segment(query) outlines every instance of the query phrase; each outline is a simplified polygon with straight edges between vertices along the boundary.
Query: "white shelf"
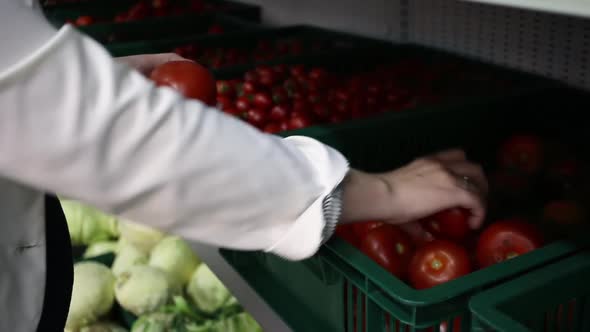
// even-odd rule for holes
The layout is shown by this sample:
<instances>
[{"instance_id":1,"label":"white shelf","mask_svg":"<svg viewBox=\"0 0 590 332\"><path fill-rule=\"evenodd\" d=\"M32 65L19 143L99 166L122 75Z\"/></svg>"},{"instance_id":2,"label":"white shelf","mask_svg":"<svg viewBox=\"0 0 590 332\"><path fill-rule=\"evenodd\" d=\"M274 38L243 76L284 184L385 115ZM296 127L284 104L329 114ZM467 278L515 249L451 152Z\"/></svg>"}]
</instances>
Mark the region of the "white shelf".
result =
<instances>
[{"instance_id":1,"label":"white shelf","mask_svg":"<svg viewBox=\"0 0 590 332\"><path fill-rule=\"evenodd\" d=\"M550 13L567 15L586 18L590 17L590 0L462 0L464 1L481 3L504 6L538 11Z\"/></svg>"}]
</instances>

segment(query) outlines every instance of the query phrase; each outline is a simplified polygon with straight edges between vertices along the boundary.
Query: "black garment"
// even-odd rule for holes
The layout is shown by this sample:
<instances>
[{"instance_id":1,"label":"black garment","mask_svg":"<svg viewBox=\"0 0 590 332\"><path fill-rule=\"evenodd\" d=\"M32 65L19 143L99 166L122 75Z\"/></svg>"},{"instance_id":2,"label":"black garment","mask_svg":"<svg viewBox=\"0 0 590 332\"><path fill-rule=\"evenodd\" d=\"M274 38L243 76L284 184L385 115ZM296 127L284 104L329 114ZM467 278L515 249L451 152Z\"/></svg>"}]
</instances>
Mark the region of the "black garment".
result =
<instances>
[{"instance_id":1,"label":"black garment","mask_svg":"<svg viewBox=\"0 0 590 332\"><path fill-rule=\"evenodd\" d=\"M73 281L73 266L72 249L66 220L58 199L54 196L47 195L45 201L46 243L46 281L42 315L40 321L37 332L63 332L68 313L71 296Z\"/></svg>"}]
</instances>

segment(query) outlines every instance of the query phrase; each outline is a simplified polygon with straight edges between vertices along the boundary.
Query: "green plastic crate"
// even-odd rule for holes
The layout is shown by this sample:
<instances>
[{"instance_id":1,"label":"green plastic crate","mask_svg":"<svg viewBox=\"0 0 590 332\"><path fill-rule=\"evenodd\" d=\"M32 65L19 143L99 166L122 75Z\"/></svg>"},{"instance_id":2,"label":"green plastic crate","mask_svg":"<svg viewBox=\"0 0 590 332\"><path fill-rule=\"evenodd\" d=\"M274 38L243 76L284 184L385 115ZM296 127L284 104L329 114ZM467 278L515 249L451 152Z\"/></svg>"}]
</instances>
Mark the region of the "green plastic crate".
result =
<instances>
[{"instance_id":1,"label":"green plastic crate","mask_svg":"<svg viewBox=\"0 0 590 332\"><path fill-rule=\"evenodd\" d=\"M302 53L310 53L310 47L313 42L329 42L332 46L331 51L338 49L350 49L356 47L368 45L381 45L385 42L369 38L308 25L296 25L292 26L279 28L262 28L254 30L234 32L218 36L193 36L177 38L170 38L165 40L133 42L131 43L114 43L107 46L107 49L115 56L123 56L137 54L168 52L172 51L177 47L189 44L196 45L201 48L234 48L244 50L249 50L254 49L259 41L266 41L273 42L290 39L296 39L301 41L305 47Z\"/></svg>"},{"instance_id":2,"label":"green plastic crate","mask_svg":"<svg viewBox=\"0 0 590 332\"><path fill-rule=\"evenodd\" d=\"M461 331L471 331L471 319L468 302L471 297L483 290L578 251L588 242L575 239L555 241L533 252L479 271L431 289L417 291L394 277L356 249L339 238L330 240L314 257L302 262L289 262L270 254L220 250L224 257L295 331L429 331L438 332L440 324L460 317ZM368 171L384 171L400 166L419 156L446 148L459 146L465 148L470 158L483 164L485 168L493 163L497 146L502 139L515 132L532 131L544 137L560 137L587 147L580 152L588 156L589 135L576 112L580 105L574 95L553 90L473 107L432 108L419 113L387 114L376 119L366 119L335 126L315 127L283 135L297 134L313 137L341 151L350 161L352 166ZM357 327L353 327L355 313L357 317L366 317L367 325L363 328L357 319Z\"/></svg>"},{"instance_id":3,"label":"green plastic crate","mask_svg":"<svg viewBox=\"0 0 590 332\"><path fill-rule=\"evenodd\" d=\"M137 0L90 0L83 3L75 4L67 4L44 8L45 15L52 23L58 27L62 25L69 20L74 20L80 16L89 15L101 20L106 20L113 19L116 14L126 10L139 1ZM148 17L140 22L165 22L169 20L192 17L197 18L202 15L221 14L229 15L256 22L260 22L261 14L261 10L259 6L245 4L229 0L209 0L205 3L221 6L218 8L198 14L175 15L168 17ZM110 26L116 23L112 22L110 23L97 23L96 25Z\"/></svg>"},{"instance_id":4,"label":"green plastic crate","mask_svg":"<svg viewBox=\"0 0 590 332\"><path fill-rule=\"evenodd\" d=\"M474 317L473 331L540 332L581 332L590 331L590 271L590 251L585 251L551 265L540 268L521 277L493 288L473 297L470 301L470 307Z\"/></svg>"}]
</instances>

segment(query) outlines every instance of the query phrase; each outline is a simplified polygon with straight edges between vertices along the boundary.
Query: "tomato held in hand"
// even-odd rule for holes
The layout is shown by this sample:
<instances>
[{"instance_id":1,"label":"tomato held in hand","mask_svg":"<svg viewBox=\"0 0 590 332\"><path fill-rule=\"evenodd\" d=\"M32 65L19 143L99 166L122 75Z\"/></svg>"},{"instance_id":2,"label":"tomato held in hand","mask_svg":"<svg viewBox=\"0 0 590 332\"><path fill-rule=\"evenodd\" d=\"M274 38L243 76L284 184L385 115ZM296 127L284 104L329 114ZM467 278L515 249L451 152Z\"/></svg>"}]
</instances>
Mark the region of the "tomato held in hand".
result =
<instances>
[{"instance_id":1,"label":"tomato held in hand","mask_svg":"<svg viewBox=\"0 0 590 332\"><path fill-rule=\"evenodd\" d=\"M517 219L510 219L493 223L482 232L478 241L477 248L477 260L480 267L483 268L529 252L542 246L544 241L541 232L534 226L524 221Z\"/></svg>"},{"instance_id":2,"label":"tomato held in hand","mask_svg":"<svg viewBox=\"0 0 590 332\"><path fill-rule=\"evenodd\" d=\"M188 61L172 61L163 64L155 68L149 77L159 86L168 86L177 90L186 97L200 100L209 105L214 106L216 102L216 83L211 73L204 67L194 62Z\"/></svg>"},{"instance_id":3,"label":"tomato held in hand","mask_svg":"<svg viewBox=\"0 0 590 332\"><path fill-rule=\"evenodd\" d=\"M422 220L421 222L424 228L434 236L435 238L446 239L460 242L464 240L470 232L470 228L468 223L469 211L462 208L452 208L437 213Z\"/></svg>"},{"instance_id":4,"label":"tomato held in hand","mask_svg":"<svg viewBox=\"0 0 590 332\"><path fill-rule=\"evenodd\" d=\"M381 266L394 275L401 279L406 279L408 265L414 251L414 247L410 239L409 235L404 232L396 226L386 224L379 227L374 228L367 233L361 240L361 251L363 252Z\"/></svg>"},{"instance_id":5,"label":"tomato held in hand","mask_svg":"<svg viewBox=\"0 0 590 332\"><path fill-rule=\"evenodd\" d=\"M499 154L499 160L500 166L506 169L518 171L527 174L531 174L536 173L540 168L543 160L543 153L542 144L540 138L532 135L517 135L510 138L501 146Z\"/></svg>"},{"instance_id":6,"label":"tomato held in hand","mask_svg":"<svg viewBox=\"0 0 590 332\"><path fill-rule=\"evenodd\" d=\"M452 242L445 240L434 240L416 251L411 260L409 267L408 274L410 282L415 289L427 289L444 283L467 274L471 272L471 266L469 257L467 251L462 247Z\"/></svg>"}]
</instances>

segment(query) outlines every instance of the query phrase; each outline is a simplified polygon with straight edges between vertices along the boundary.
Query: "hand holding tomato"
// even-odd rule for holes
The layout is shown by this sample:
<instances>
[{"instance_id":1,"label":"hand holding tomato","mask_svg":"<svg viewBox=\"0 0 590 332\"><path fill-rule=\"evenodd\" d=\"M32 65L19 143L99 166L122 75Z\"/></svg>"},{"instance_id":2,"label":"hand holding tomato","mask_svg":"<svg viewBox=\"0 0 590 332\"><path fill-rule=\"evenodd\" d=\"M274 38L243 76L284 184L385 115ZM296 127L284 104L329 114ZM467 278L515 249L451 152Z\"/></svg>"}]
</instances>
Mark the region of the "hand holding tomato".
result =
<instances>
[{"instance_id":1,"label":"hand holding tomato","mask_svg":"<svg viewBox=\"0 0 590 332\"><path fill-rule=\"evenodd\" d=\"M355 171L351 171L344 188L344 200L342 217L344 221L352 221L372 219L377 220L385 220L390 223L401 224L418 220L443 210L455 207L465 208L469 211L469 227L474 228L481 226L485 213L485 198L487 194L487 182L482 170L479 166L468 161L462 151L456 150L450 150L425 158L419 159L405 166L393 171L376 175ZM471 181L467 187L458 174L469 177Z\"/></svg>"},{"instance_id":2,"label":"hand holding tomato","mask_svg":"<svg viewBox=\"0 0 590 332\"><path fill-rule=\"evenodd\" d=\"M194 62L188 61L171 61L158 66L151 72L150 77L158 86L168 86L177 90L188 98L197 99L213 107L216 102L217 89L215 81L212 74L204 67Z\"/></svg>"}]
</instances>

